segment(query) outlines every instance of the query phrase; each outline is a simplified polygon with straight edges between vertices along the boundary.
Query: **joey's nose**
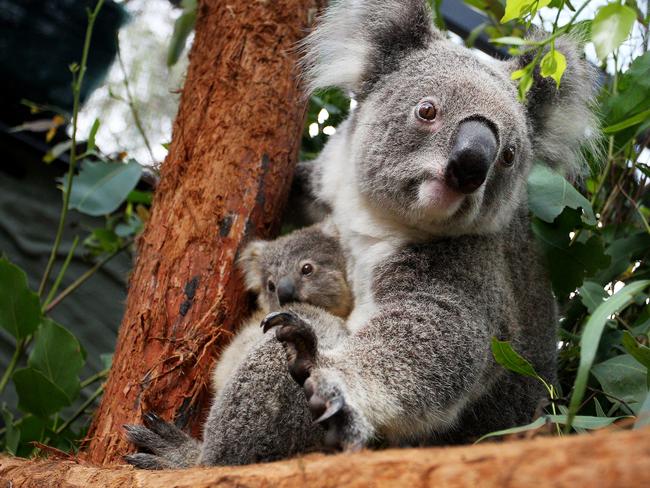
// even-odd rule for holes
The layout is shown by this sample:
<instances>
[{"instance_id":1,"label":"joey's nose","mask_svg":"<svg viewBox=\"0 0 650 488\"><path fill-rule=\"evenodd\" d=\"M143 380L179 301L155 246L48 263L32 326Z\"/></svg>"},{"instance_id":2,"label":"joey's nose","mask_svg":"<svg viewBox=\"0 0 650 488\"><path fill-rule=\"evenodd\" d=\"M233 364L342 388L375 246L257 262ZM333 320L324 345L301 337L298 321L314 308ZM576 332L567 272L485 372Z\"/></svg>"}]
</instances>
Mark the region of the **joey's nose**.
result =
<instances>
[{"instance_id":1,"label":"joey's nose","mask_svg":"<svg viewBox=\"0 0 650 488\"><path fill-rule=\"evenodd\" d=\"M277 290L278 299L281 306L287 303L297 300L296 293L295 285L293 280L291 277L285 276L280 279L278 283Z\"/></svg>"},{"instance_id":2,"label":"joey's nose","mask_svg":"<svg viewBox=\"0 0 650 488\"><path fill-rule=\"evenodd\" d=\"M497 142L494 132L483 120L468 120L460 124L453 147L450 154L445 176L447 184L452 188L462 193L467 194L473 193L485 182L490 167L496 157L497 149Z\"/></svg>"}]
</instances>

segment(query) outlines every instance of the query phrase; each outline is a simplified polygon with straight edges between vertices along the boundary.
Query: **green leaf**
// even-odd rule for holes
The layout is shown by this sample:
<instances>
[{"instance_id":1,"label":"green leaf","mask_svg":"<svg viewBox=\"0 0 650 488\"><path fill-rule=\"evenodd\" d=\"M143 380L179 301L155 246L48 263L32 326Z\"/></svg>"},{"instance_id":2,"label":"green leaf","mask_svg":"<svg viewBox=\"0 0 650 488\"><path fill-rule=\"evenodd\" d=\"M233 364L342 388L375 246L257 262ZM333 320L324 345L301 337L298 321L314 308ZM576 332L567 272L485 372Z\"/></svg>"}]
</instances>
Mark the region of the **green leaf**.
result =
<instances>
[{"instance_id":1,"label":"green leaf","mask_svg":"<svg viewBox=\"0 0 650 488\"><path fill-rule=\"evenodd\" d=\"M100 354L100 359L102 363L104 369L108 369L111 368L113 359L113 354L111 353L107 353L103 354Z\"/></svg>"},{"instance_id":2,"label":"green leaf","mask_svg":"<svg viewBox=\"0 0 650 488\"><path fill-rule=\"evenodd\" d=\"M79 372L83 366L84 360L81 347L76 337L63 327L50 319L45 319L35 338L34 347L28 359L28 365L41 373L50 381L61 389L66 395L70 402L77 397L80 387Z\"/></svg>"},{"instance_id":3,"label":"green leaf","mask_svg":"<svg viewBox=\"0 0 650 488\"><path fill-rule=\"evenodd\" d=\"M87 141L87 146L86 151L89 152L93 151L95 148L95 143L96 135L100 126L100 121L97 117L94 121L89 134Z\"/></svg>"},{"instance_id":4,"label":"green leaf","mask_svg":"<svg viewBox=\"0 0 650 488\"><path fill-rule=\"evenodd\" d=\"M139 203L147 205L151 205L153 197L153 192L149 191L144 191L134 190L129 193L127 197L127 201L131 203Z\"/></svg>"},{"instance_id":5,"label":"green leaf","mask_svg":"<svg viewBox=\"0 0 650 488\"><path fill-rule=\"evenodd\" d=\"M600 384L603 390L608 394L625 401L637 416L640 410L648 392L647 381L647 369L636 361L633 357L627 354L623 354L610 359L595 365L591 368L591 372Z\"/></svg>"},{"instance_id":6,"label":"green leaf","mask_svg":"<svg viewBox=\"0 0 650 488\"><path fill-rule=\"evenodd\" d=\"M17 339L22 339L35 331L41 320L41 310L38 295L29 289L26 274L20 268L14 265L4 258L0 258L0 314L0 326L6 330Z\"/></svg>"},{"instance_id":7,"label":"green leaf","mask_svg":"<svg viewBox=\"0 0 650 488\"><path fill-rule=\"evenodd\" d=\"M15 457L20 440L20 430L13 425L14 421L13 415L7 408L4 402L0 411L6 430L4 436L4 450Z\"/></svg>"},{"instance_id":8,"label":"green leaf","mask_svg":"<svg viewBox=\"0 0 650 488\"><path fill-rule=\"evenodd\" d=\"M492 353L496 362L511 371L522 375L539 379L540 378L532 365L527 360L522 357L514 350L509 342L504 341L500 341L494 336L491 341L491 345Z\"/></svg>"},{"instance_id":9,"label":"green leaf","mask_svg":"<svg viewBox=\"0 0 650 488\"><path fill-rule=\"evenodd\" d=\"M531 41L520 37L506 36L507 37L502 37L490 39L490 43L504 44L520 46L525 45L529 45L533 43Z\"/></svg>"},{"instance_id":10,"label":"green leaf","mask_svg":"<svg viewBox=\"0 0 650 488\"><path fill-rule=\"evenodd\" d=\"M33 415L25 415L22 419L20 427L20 445L18 449L17 455L21 457L29 457L33 452L35 448L31 443L35 441L39 442L43 442L45 438L47 427L49 423L48 419L39 418Z\"/></svg>"},{"instance_id":11,"label":"green leaf","mask_svg":"<svg viewBox=\"0 0 650 488\"><path fill-rule=\"evenodd\" d=\"M637 415L637 419L634 425L633 429L635 430L650 426L650 393L648 393Z\"/></svg>"},{"instance_id":12,"label":"green leaf","mask_svg":"<svg viewBox=\"0 0 650 488\"><path fill-rule=\"evenodd\" d=\"M546 222L552 223L559 214L567 207L577 209L581 208L583 213L582 220L589 225L596 225L596 219L590 202L571 185L563 176L544 165L534 165L528 180L528 205L533 214Z\"/></svg>"},{"instance_id":13,"label":"green leaf","mask_svg":"<svg viewBox=\"0 0 650 488\"><path fill-rule=\"evenodd\" d=\"M491 437L509 435L538 429L549 423L564 425L567 424L567 415L545 415L526 425L502 430L487 434L478 439L476 443L480 442L485 439ZM593 430L605 427L610 425L617 420L625 417L604 417L582 416L576 416L573 420L573 427L580 429L588 429Z\"/></svg>"},{"instance_id":14,"label":"green leaf","mask_svg":"<svg viewBox=\"0 0 650 488\"><path fill-rule=\"evenodd\" d=\"M601 236L593 235L585 243L577 241L570 244L569 231L564 225L550 224L535 218L532 223L532 230L542 244L546 257L547 265L555 293L560 297L568 295L583 284L585 276L591 276L601 269L606 268L611 261L611 257L605 254ZM575 214L576 210L568 209L557 219L561 220L571 213Z\"/></svg>"},{"instance_id":15,"label":"green leaf","mask_svg":"<svg viewBox=\"0 0 650 488\"><path fill-rule=\"evenodd\" d=\"M588 319L582 333L580 344L580 361L569 406L569 424L576 413L582 401L586 388L588 377L594 361L603 330L610 316L621 311L633 301L635 295L641 292L650 284L650 280L631 282L625 286L600 305Z\"/></svg>"},{"instance_id":16,"label":"green leaf","mask_svg":"<svg viewBox=\"0 0 650 488\"><path fill-rule=\"evenodd\" d=\"M197 2L194 0L183 2L184 6L184 11L179 18L175 21L174 28L170 44L168 49L167 60L167 66L170 67L176 64L185 47L188 37L194 29L196 17Z\"/></svg>"},{"instance_id":17,"label":"green leaf","mask_svg":"<svg viewBox=\"0 0 650 488\"><path fill-rule=\"evenodd\" d=\"M72 190L70 198L70 207L91 216L99 216L111 213L123 203L128 195L136 187L142 172L142 166L134 160L130 160L126 163L94 161L84 160L80 173L74 177Z\"/></svg>"},{"instance_id":18,"label":"green leaf","mask_svg":"<svg viewBox=\"0 0 650 488\"><path fill-rule=\"evenodd\" d=\"M500 436L516 434L519 433L538 429L542 427L546 424L546 417L540 417L529 424L522 426L514 427L493 432L484 435L478 439L475 443L478 443L488 438Z\"/></svg>"},{"instance_id":19,"label":"green leaf","mask_svg":"<svg viewBox=\"0 0 650 488\"><path fill-rule=\"evenodd\" d=\"M535 15L538 10L548 5L552 0L506 0L506 4L505 13L500 22L503 23L516 19L523 19L527 14Z\"/></svg>"},{"instance_id":20,"label":"green leaf","mask_svg":"<svg viewBox=\"0 0 650 488\"><path fill-rule=\"evenodd\" d=\"M642 112L632 116L624 121L614 124L603 129L603 133L609 134L617 132L642 123L646 121L646 119L650 118L650 109L649 109Z\"/></svg>"},{"instance_id":21,"label":"green leaf","mask_svg":"<svg viewBox=\"0 0 650 488\"><path fill-rule=\"evenodd\" d=\"M639 343L629 331L625 331L622 338L622 343L627 352L635 359L649 370L650 370L650 348L644 345Z\"/></svg>"},{"instance_id":22,"label":"green leaf","mask_svg":"<svg viewBox=\"0 0 650 488\"><path fill-rule=\"evenodd\" d=\"M16 371L13 376L13 382L19 401L18 407L22 410L31 413L39 417L44 418L60 410L64 407L70 405L69 397L55 384L39 371L31 367L27 367Z\"/></svg>"},{"instance_id":23,"label":"green leaf","mask_svg":"<svg viewBox=\"0 0 650 488\"><path fill-rule=\"evenodd\" d=\"M591 29L593 42L599 59L603 60L626 40L631 31L635 21L636 15L633 9L624 5L616 3L609 3L599 9L592 23Z\"/></svg>"},{"instance_id":24,"label":"green leaf","mask_svg":"<svg viewBox=\"0 0 650 488\"><path fill-rule=\"evenodd\" d=\"M589 313L593 313L598 306L608 297L608 295L603 286L598 283L591 281L585 281L579 291L582 303L587 307Z\"/></svg>"},{"instance_id":25,"label":"green leaf","mask_svg":"<svg viewBox=\"0 0 650 488\"><path fill-rule=\"evenodd\" d=\"M540 66L541 70L540 72L542 77L550 77L554 79L558 88L559 88L561 79L567 65L565 56L560 52L554 49L552 49L545 54L541 61Z\"/></svg>"}]
</instances>

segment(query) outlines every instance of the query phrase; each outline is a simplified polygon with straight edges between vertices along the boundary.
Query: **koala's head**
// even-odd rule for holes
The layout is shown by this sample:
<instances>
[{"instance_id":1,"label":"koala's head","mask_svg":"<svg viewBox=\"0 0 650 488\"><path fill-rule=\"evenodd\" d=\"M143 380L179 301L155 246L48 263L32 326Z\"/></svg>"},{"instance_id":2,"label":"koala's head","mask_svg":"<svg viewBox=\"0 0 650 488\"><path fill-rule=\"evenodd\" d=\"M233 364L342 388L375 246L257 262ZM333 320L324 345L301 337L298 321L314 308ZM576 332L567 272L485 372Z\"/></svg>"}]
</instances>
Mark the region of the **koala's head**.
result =
<instances>
[{"instance_id":1,"label":"koala's head","mask_svg":"<svg viewBox=\"0 0 650 488\"><path fill-rule=\"evenodd\" d=\"M578 173L582 163L582 146L597 136L597 122L589 107L594 93L593 71L580 56L578 47L569 39L557 38L555 48L567 57L568 66L558 91L554 80L536 74L525 104L518 101L516 82L511 80L511 74L531 61L534 53L506 61L483 59L467 48L452 43L433 27L429 10L424 0L340 0L327 11L314 31L305 41L305 70L311 89L334 85L353 92L358 100L358 108L351 115L346 157L351 161L357 191L368 206L408 226L436 234L447 235L495 231L507 224L516 208L525 201L525 182L534 160L539 160L568 173Z\"/></svg>"},{"instance_id":2,"label":"koala's head","mask_svg":"<svg viewBox=\"0 0 650 488\"><path fill-rule=\"evenodd\" d=\"M344 317L349 314L352 304L352 295L346 280L346 263L337 238L324 232L321 226L314 226L304 229L298 230L272 241L257 240L248 244L241 254L239 263L245 274L247 288L258 295L259 306L264 310L270 311L290 302L302 302L323 308L333 314Z\"/></svg>"}]
</instances>

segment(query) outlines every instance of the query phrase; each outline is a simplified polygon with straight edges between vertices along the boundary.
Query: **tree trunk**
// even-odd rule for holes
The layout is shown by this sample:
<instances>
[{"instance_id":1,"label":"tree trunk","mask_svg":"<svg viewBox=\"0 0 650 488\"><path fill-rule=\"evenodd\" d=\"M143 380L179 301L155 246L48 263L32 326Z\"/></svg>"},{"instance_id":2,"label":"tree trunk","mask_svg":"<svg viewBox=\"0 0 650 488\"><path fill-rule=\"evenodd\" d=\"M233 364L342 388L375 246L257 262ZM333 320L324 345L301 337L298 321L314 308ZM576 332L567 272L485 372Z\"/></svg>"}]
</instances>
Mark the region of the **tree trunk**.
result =
<instances>
[{"instance_id":1,"label":"tree trunk","mask_svg":"<svg viewBox=\"0 0 650 488\"><path fill-rule=\"evenodd\" d=\"M139 244L139 256L131 280L126 308L105 393L88 434L87 458L96 463L116 462L130 449L123 437L122 424L141 423L141 413L151 410L182 425L187 423L197 435L209 402L210 370L216 356L248 309L241 278L233 267L238 250L252 237L273 237L278 229L280 212L286 200L299 145L305 105L297 83L294 46L304 32L313 13L314 0L237 1L203 0L200 4L190 64L168 156L162 168L161 182L154 198L153 213Z\"/></svg>"},{"instance_id":2,"label":"tree trunk","mask_svg":"<svg viewBox=\"0 0 650 488\"><path fill-rule=\"evenodd\" d=\"M650 487L650 429L614 433L608 432L564 438L540 438L532 440L435 449L406 449L327 456L318 454L275 463L239 467L195 468L186 470L154 471L135 470L128 466L99 468L68 461L46 460L28 461L24 459L0 457L0 481L17 488L68 487L85 488L91 486L111 488L124 487L156 488L261 487L293 488L299 486L343 488L348 487L400 486L412 488L437 487L459 488L546 487Z\"/></svg>"}]
</instances>

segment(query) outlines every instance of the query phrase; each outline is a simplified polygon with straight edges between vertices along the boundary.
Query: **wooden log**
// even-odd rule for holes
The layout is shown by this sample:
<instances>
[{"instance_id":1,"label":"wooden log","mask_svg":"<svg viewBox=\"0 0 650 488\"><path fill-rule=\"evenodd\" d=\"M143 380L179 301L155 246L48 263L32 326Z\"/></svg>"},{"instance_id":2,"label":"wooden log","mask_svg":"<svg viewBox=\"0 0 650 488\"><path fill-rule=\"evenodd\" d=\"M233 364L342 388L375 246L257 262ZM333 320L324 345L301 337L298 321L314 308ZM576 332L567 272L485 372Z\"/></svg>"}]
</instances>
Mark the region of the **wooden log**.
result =
<instances>
[{"instance_id":1,"label":"wooden log","mask_svg":"<svg viewBox=\"0 0 650 488\"><path fill-rule=\"evenodd\" d=\"M473 488L533 487L646 488L650 485L650 428L633 431L606 432L561 438L544 438L448 448L402 449L334 455L315 454L279 462L238 467L193 468L188 470L156 471L136 470L129 466L96 466L69 461L51 460L32 460L4 457L0 458L0 485L16 488L73 487L77 488L98 487L106 488L121 487L156 488L261 487L293 488L303 486L319 488L356 488L392 486L414 488L426 487Z\"/></svg>"},{"instance_id":2,"label":"wooden log","mask_svg":"<svg viewBox=\"0 0 650 488\"><path fill-rule=\"evenodd\" d=\"M305 103L297 82L295 44L303 35L314 12L314 0L233 1L221 0L200 1L194 44L169 154L162 168L161 181L155 195L151 217L139 244L139 255L130 283L127 304L104 397L88 433L87 458L96 463L116 462L130 449L123 437L122 424L141 423L141 414L151 409L167 419L175 418L182 425L188 423L197 436L209 401L209 372L221 346L248 310L241 278L233 266L238 250L252 237L273 237L278 230L280 214L287 198L303 126Z\"/></svg>"}]
</instances>

